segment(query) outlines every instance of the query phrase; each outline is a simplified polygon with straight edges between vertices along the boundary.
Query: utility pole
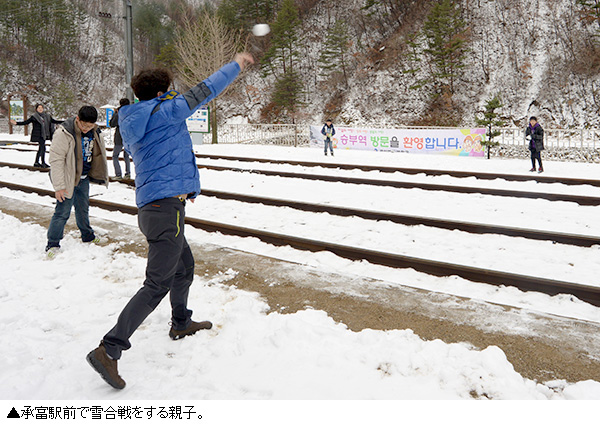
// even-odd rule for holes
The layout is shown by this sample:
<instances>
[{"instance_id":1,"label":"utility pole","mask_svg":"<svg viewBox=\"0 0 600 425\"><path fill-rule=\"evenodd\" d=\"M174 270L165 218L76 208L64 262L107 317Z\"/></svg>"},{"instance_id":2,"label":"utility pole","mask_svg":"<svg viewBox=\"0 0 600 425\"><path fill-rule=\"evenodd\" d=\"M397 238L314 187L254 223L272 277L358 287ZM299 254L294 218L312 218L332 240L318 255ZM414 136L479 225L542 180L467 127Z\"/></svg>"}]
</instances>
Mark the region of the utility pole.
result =
<instances>
[{"instance_id":1,"label":"utility pole","mask_svg":"<svg viewBox=\"0 0 600 425\"><path fill-rule=\"evenodd\" d=\"M133 77L133 35L132 12L132 0L123 0L125 25L125 40L126 72L126 96L133 104L134 98L133 91L130 84Z\"/></svg>"}]
</instances>

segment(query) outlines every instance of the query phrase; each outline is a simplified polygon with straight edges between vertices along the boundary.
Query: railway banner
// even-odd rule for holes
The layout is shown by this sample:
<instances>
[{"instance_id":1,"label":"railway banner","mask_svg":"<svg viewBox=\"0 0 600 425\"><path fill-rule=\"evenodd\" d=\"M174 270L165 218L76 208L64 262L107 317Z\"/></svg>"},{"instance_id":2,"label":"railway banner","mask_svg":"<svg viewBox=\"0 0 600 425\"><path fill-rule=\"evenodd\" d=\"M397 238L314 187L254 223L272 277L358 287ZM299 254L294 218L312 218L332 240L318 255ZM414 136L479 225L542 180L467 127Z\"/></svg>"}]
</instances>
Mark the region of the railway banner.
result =
<instances>
[{"instance_id":1,"label":"railway banner","mask_svg":"<svg viewBox=\"0 0 600 425\"><path fill-rule=\"evenodd\" d=\"M480 157L484 157L484 149L480 142L485 139L486 128L464 129L459 128L429 129L385 129L363 128L335 127L336 134L332 137L333 147L337 149L352 149L389 152L427 153L438 153L450 155ZM310 126L310 146L324 148L324 137L321 133L322 126Z\"/></svg>"}]
</instances>

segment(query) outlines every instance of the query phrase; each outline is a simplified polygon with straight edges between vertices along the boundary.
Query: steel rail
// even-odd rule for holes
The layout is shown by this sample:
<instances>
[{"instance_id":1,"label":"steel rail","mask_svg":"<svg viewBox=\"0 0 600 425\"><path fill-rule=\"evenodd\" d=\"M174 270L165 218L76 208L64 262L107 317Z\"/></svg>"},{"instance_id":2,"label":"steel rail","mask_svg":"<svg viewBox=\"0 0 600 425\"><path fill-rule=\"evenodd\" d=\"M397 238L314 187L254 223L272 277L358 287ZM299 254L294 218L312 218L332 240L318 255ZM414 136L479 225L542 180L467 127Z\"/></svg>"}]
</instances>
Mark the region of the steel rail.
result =
<instances>
[{"instance_id":1,"label":"steel rail","mask_svg":"<svg viewBox=\"0 0 600 425\"><path fill-rule=\"evenodd\" d=\"M531 291L542 292L550 295L569 294L593 305L600 306L600 287L512 273L431 260L343 245L330 242L309 239L205 220L186 217L186 223L196 228L211 232L219 232L226 235L257 238L263 242L278 246L291 246L292 248L314 252L327 251L349 260L363 260L373 264L381 265L395 268L411 268L419 272L441 277L450 276L457 276L471 281L496 285L513 286L523 291ZM137 207L90 198L90 205L112 211L118 211L130 214L137 214ZM0 182L0 187L48 196L55 196L53 191L4 182Z\"/></svg>"},{"instance_id":2,"label":"steel rail","mask_svg":"<svg viewBox=\"0 0 600 425\"><path fill-rule=\"evenodd\" d=\"M408 226L421 225L450 230L458 230L475 234L496 234L529 239L550 241L556 243L585 247L590 247L594 245L600 245L600 237L586 235L547 231L506 226L502 226L483 223L476 223L454 220L448 220L436 218L384 212L304 202L228 192L217 191L208 189L203 189L200 195L213 198L280 207L287 207L303 211L329 214L347 217L353 216L370 220L384 220ZM48 170L23 165L16 168L24 168L36 171L47 172ZM131 186L135 185L133 180L113 180ZM6 163L0 163L1 167Z\"/></svg>"},{"instance_id":3,"label":"steel rail","mask_svg":"<svg viewBox=\"0 0 600 425\"><path fill-rule=\"evenodd\" d=\"M302 211L324 213L347 217L353 216L371 220L383 220L405 225L421 225L450 230L458 230L475 234L497 234L515 237L522 237L527 239L553 241L551 242L586 247L590 247L594 245L600 245L600 237L520 228L505 226L500 226L482 223L473 223L469 222L400 214L352 208L311 203L227 192L203 189L200 195L214 198L281 207L287 207Z\"/></svg>"},{"instance_id":4,"label":"steel rail","mask_svg":"<svg viewBox=\"0 0 600 425\"><path fill-rule=\"evenodd\" d=\"M201 158L216 160L227 160L245 162L252 162L295 165L309 167L317 167L350 170L357 169L364 171L377 171L387 173L393 173L397 172L412 175L423 174L431 176L438 176L447 175L453 177L462 178L473 177L484 180L489 180L500 179L510 181L535 181L541 183L561 183L567 185L588 185L600 187L600 180L590 179L545 176L537 174L522 175L514 174L504 174L470 171L464 171L397 167L364 165L354 164L332 163L308 161L284 160L280 160L264 158L242 157L226 155L196 154L196 158Z\"/></svg>"},{"instance_id":5,"label":"steel rail","mask_svg":"<svg viewBox=\"0 0 600 425\"><path fill-rule=\"evenodd\" d=\"M596 187L600 187L600 180L594 179L546 176L537 174L521 175L517 174L493 173L470 171L444 170L434 169L362 165L357 164L330 163L310 161L286 160L280 160L265 158L241 157L229 155L195 154L197 158L202 159L221 160L295 165L309 167L316 167L348 170L375 171L387 173L395 173L397 172L412 175L423 174L430 176L443 176L445 175L458 178L463 178L474 177L480 180L493 180L497 179L509 181L517 181L522 182L535 181L539 183L558 183L575 186L580 185L588 185ZM33 151L12 147L3 148L24 151ZM111 151L112 147L106 147L107 151Z\"/></svg>"},{"instance_id":6,"label":"steel rail","mask_svg":"<svg viewBox=\"0 0 600 425\"><path fill-rule=\"evenodd\" d=\"M434 184L418 182L410 182L396 181L329 175L310 174L280 171L249 169L210 165L198 165L198 168L219 171L249 172L261 175L303 179L309 180L335 182L409 189L419 189L429 191L442 191L455 193L478 194L506 197L511 197L533 199L543 199L551 201L557 201L574 202L580 205L593 206L600 205L600 197L577 195L561 194L500 189L463 186Z\"/></svg>"},{"instance_id":7,"label":"steel rail","mask_svg":"<svg viewBox=\"0 0 600 425\"><path fill-rule=\"evenodd\" d=\"M217 171L249 172L262 175L304 179L308 180L319 181L340 182L354 184L411 189L418 189L430 191L442 191L454 193L479 194L506 197L511 197L531 199L543 199L551 201L557 201L574 202L580 205L591 206L596 206L600 205L600 197L577 195L546 193L475 187L448 185L442 185L425 183L382 180L311 174L298 173L279 171L246 169L218 166L198 165L198 169L207 169ZM16 168L21 168L40 171L40 169L23 165L0 162L0 166Z\"/></svg>"}]
</instances>

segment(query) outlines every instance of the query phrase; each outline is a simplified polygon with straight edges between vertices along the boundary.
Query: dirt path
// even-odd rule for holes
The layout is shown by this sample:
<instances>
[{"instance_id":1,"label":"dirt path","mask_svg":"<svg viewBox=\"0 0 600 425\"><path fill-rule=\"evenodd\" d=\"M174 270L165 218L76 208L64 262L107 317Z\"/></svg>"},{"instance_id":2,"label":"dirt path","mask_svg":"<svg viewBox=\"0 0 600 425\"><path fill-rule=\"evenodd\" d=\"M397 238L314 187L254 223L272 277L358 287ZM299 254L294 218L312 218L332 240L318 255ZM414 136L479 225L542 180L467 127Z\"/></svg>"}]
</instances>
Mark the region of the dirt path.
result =
<instances>
[{"instance_id":1,"label":"dirt path","mask_svg":"<svg viewBox=\"0 0 600 425\"><path fill-rule=\"evenodd\" d=\"M356 276L325 273L308 266L281 261L221 247L190 242L196 259L196 274L209 279L231 269L238 273L236 278L224 283L261 294L274 312L291 313L308 308L326 311L333 319L346 325L353 331L360 331L367 328L380 330L411 329L425 340L439 339L447 343L464 342L483 349L491 345L499 346L506 354L508 359L522 376L541 382L558 379L574 382L590 379L600 381L600 324L565 318L453 296L397 286ZM134 252L142 256L146 256L146 243L138 229L105 220L93 219L91 224L108 230L110 239L126 243L122 250ZM48 226L53 209L0 197L0 211L25 221ZM72 218L67 225L67 231L76 229Z\"/></svg>"}]
</instances>

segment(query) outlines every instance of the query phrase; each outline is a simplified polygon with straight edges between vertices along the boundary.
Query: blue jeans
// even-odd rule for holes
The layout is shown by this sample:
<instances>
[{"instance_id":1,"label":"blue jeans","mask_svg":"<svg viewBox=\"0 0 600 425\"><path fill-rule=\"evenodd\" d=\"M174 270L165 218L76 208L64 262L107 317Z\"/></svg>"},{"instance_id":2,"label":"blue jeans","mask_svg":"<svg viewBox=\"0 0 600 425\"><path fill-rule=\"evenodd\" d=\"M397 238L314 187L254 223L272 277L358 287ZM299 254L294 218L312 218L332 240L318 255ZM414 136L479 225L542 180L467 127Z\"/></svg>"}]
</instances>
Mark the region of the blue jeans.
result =
<instances>
[{"instance_id":1,"label":"blue jeans","mask_svg":"<svg viewBox=\"0 0 600 425\"><path fill-rule=\"evenodd\" d=\"M329 148L332 154L333 154L333 147L332 140L328 138L326 138L324 142L324 152L327 153L327 148L329 145Z\"/></svg>"},{"instance_id":2,"label":"blue jeans","mask_svg":"<svg viewBox=\"0 0 600 425\"><path fill-rule=\"evenodd\" d=\"M64 228L70 216L72 206L75 206L75 211L76 223L81 232L82 242L90 242L96 238L89 222L89 178L81 180L74 190L73 196L69 199L67 198L62 202L57 201L54 213L51 220L47 234L48 240L46 251L52 247L59 247L64 233Z\"/></svg>"},{"instance_id":3,"label":"blue jeans","mask_svg":"<svg viewBox=\"0 0 600 425\"><path fill-rule=\"evenodd\" d=\"M130 176L130 161L129 156L125 150L123 149L123 145L115 145L113 151L113 163L115 171L115 175L118 177L121 177L121 169L119 159L119 155L122 149L123 152L126 170L126 174Z\"/></svg>"}]
</instances>

